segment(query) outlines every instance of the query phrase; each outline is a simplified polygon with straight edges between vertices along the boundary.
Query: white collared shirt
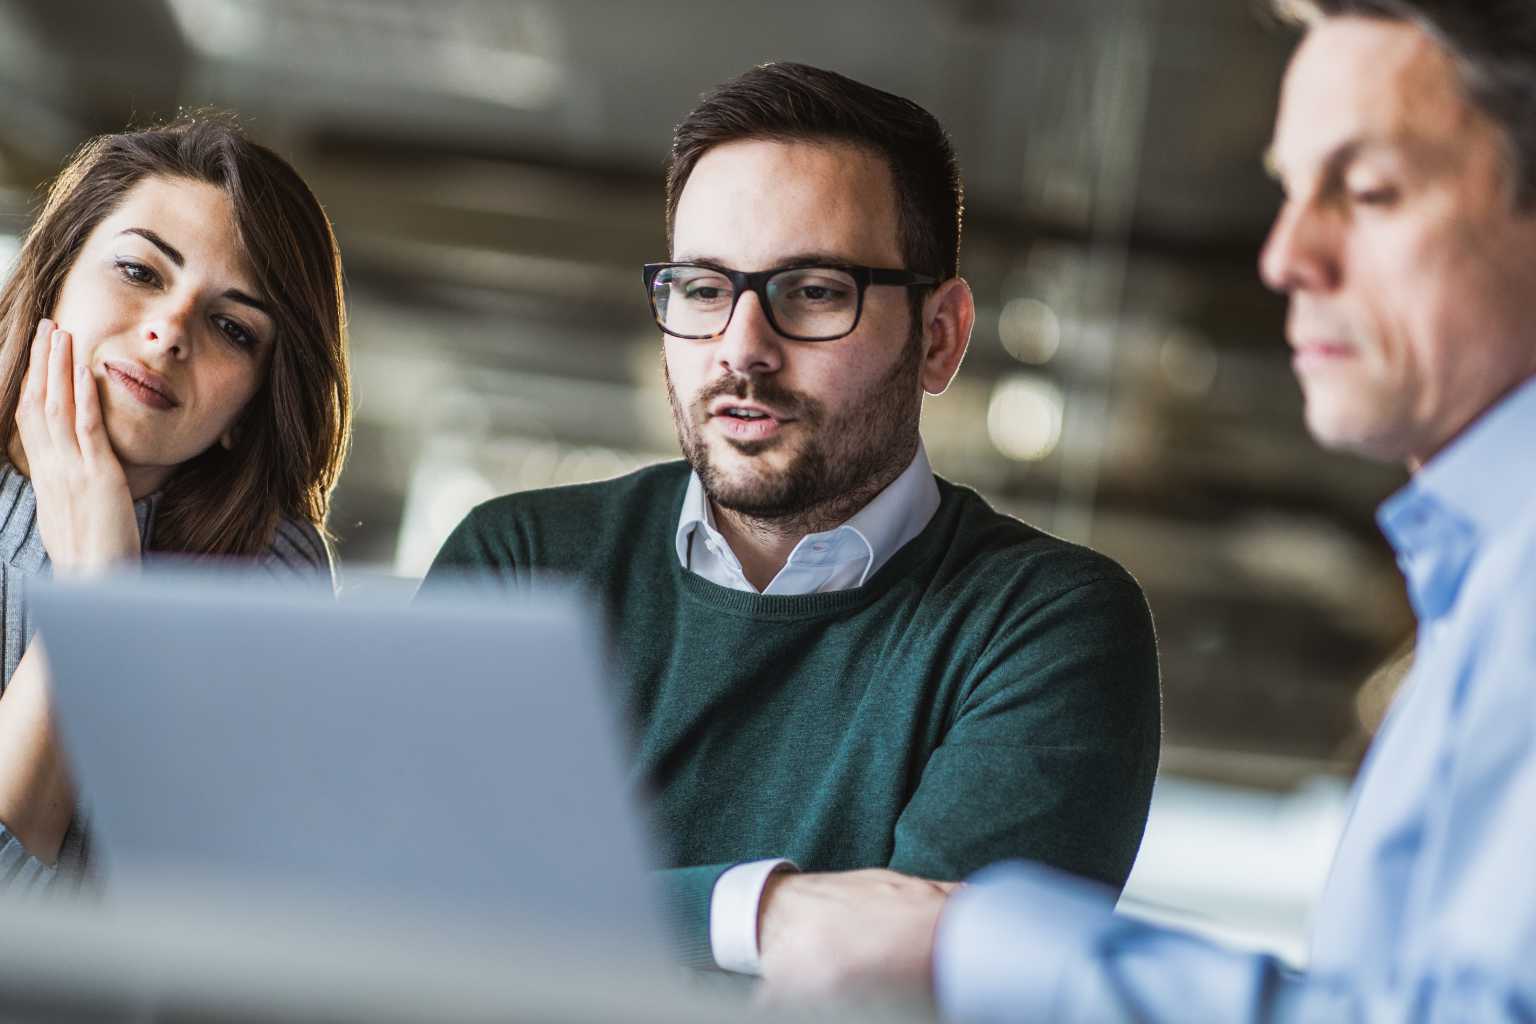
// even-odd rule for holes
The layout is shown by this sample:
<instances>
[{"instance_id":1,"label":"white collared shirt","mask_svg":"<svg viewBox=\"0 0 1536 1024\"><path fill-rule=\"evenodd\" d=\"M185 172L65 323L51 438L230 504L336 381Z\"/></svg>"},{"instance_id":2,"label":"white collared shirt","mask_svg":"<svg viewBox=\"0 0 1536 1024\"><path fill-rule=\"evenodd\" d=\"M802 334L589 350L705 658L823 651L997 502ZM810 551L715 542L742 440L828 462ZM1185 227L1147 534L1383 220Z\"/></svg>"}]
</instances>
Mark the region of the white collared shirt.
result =
<instances>
[{"instance_id":1,"label":"white collared shirt","mask_svg":"<svg viewBox=\"0 0 1536 1024\"><path fill-rule=\"evenodd\" d=\"M837 591L860 587L896 553L924 530L941 504L940 494L921 439L913 460L902 473L849 520L831 530L804 536L796 545L785 564L761 594L786 596ZM712 891L710 922L711 953L720 969L747 974L760 974L757 926L761 894L771 874L796 867L786 859L768 859L736 865L720 875ZM744 574L739 560L715 525L713 511L696 472L689 481L676 533L676 550L682 567L718 585L739 591L758 592Z\"/></svg>"},{"instance_id":2,"label":"white collared shirt","mask_svg":"<svg viewBox=\"0 0 1536 1024\"><path fill-rule=\"evenodd\" d=\"M784 566L761 593L765 595L798 595L838 591L861 586L906 544L922 532L940 505L940 495L921 440L910 465L853 517L831 530L807 535L796 544ZM714 514L696 472L690 478L676 534L676 547L681 566L720 586L742 591L759 592L746 578L738 559L715 524Z\"/></svg>"}]
</instances>

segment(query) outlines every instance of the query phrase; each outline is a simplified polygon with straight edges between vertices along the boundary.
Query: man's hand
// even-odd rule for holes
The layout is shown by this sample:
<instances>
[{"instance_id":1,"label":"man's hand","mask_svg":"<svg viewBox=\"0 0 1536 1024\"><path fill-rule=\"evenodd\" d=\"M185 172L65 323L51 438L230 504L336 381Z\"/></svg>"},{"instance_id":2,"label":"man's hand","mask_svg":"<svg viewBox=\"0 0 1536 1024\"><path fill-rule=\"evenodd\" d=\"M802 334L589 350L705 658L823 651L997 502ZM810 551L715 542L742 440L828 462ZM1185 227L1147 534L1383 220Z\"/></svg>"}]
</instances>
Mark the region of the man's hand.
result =
<instances>
[{"instance_id":1,"label":"man's hand","mask_svg":"<svg viewBox=\"0 0 1536 1024\"><path fill-rule=\"evenodd\" d=\"M931 965L935 929L946 898L959 883L929 881L891 871L878 869L826 874L779 873L770 878L760 902L759 944L763 977L760 997L769 1002L868 996L931 998Z\"/></svg>"},{"instance_id":2,"label":"man's hand","mask_svg":"<svg viewBox=\"0 0 1536 1024\"><path fill-rule=\"evenodd\" d=\"M16 419L27 470L37 499L39 532L57 575L92 573L113 565L140 560L140 538L126 475L107 438L96 384L86 363L74 363L72 337L46 318L37 325Z\"/></svg>"}]
</instances>

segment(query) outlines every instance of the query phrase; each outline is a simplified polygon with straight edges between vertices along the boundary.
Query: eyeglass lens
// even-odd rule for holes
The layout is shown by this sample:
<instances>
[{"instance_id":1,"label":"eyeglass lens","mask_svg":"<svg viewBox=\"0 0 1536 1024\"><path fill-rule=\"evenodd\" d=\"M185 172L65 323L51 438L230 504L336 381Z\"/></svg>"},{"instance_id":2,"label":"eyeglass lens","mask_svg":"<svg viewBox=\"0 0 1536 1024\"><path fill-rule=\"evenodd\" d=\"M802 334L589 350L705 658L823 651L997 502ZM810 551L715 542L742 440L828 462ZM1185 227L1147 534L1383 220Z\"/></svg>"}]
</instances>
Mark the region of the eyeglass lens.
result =
<instances>
[{"instance_id":1,"label":"eyeglass lens","mask_svg":"<svg viewBox=\"0 0 1536 1024\"><path fill-rule=\"evenodd\" d=\"M765 287L775 324L783 334L804 339L829 339L847 335L857 320L859 295L857 282L846 272L832 268L790 268L770 276ZM695 337L714 336L724 331L737 299L731 279L715 269L702 266L681 266L662 269L653 280L652 295L657 318L665 329L676 334Z\"/></svg>"}]
</instances>

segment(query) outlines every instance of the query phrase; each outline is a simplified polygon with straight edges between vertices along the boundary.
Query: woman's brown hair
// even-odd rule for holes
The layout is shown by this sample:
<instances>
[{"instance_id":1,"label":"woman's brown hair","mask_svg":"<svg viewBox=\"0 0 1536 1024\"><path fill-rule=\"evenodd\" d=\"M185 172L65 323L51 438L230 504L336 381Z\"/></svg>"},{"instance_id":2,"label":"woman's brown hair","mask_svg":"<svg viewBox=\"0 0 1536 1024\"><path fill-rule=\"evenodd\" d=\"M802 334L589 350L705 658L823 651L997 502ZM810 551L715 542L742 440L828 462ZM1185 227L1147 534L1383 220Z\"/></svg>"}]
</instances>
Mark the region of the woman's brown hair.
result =
<instances>
[{"instance_id":1,"label":"woman's brown hair","mask_svg":"<svg viewBox=\"0 0 1536 1024\"><path fill-rule=\"evenodd\" d=\"M212 184L228 195L243 249L275 321L275 339L269 373L236 423L232 450L216 445L178 467L164 486L151 539L156 550L196 554L251 555L269 546L281 516L311 523L323 532L331 495L347 451L351 410L343 279L338 248L326 213L294 169L274 152L246 138L233 122L221 116L197 115L157 127L102 136L85 143L50 186L41 210L26 236L11 277L0 292L0 452L10 451L30 338L39 320L51 314L66 276L90 233L138 183L153 176Z\"/></svg>"}]
</instances>

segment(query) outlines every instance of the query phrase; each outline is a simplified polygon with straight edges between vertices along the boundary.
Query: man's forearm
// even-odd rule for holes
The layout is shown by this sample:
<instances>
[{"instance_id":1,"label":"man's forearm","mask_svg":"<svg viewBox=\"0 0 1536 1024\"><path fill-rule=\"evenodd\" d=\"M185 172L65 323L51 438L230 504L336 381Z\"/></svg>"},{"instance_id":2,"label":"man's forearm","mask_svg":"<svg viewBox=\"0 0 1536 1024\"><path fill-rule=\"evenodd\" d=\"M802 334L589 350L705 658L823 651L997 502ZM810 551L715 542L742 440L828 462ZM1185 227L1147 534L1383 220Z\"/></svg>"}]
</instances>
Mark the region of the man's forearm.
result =
<instances>
[{"instance_id":1,"label":"man's forearm","mask_svg":"<svg viewBox=\"0 0 1536 1024\"><path fill-rule=\"evenodd\" d=\"M1208 1021L1235 1024L1310 1024L1327 1021L1357 1021L1363 1024L1407 1024L1462 1020L1506 1024L1528 1020L1535 981L1526 970L1445 949L1424 959L1425 968L1388 981L1349 975L1287 975L1273 956L1231 950L1190 934L1115 915L1108 891L1036 865L1009 864L982 873L952 898L939 923L934 950L934 983L937 1002L947 1018L980 1024L1021 1020L1171 1024Z\"/></svg>"},{"instance_id":2,"label":"man's forearm","mask_svg":"<svg viewBox=\"0 0 1536 1024\"><path fill-rule=\"evenodd\" d=\"M762 972L769 999L787 1000L876 995L908 996L927 992L935 924L955 883L929 881L880 868L832 873L779 875L765 896L762 914Z\"/></svg>"}]
</instances>

